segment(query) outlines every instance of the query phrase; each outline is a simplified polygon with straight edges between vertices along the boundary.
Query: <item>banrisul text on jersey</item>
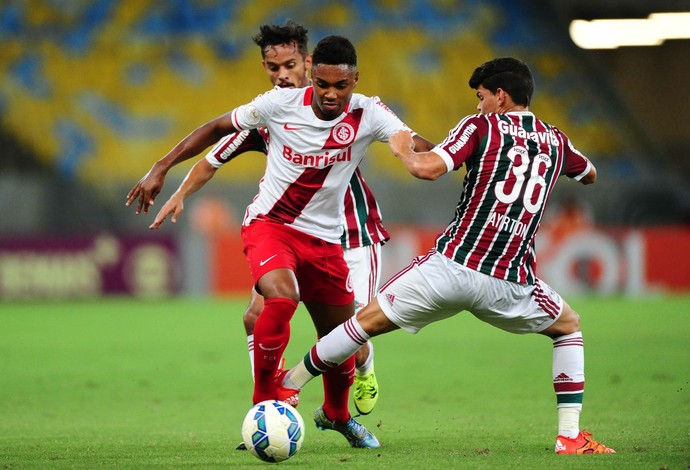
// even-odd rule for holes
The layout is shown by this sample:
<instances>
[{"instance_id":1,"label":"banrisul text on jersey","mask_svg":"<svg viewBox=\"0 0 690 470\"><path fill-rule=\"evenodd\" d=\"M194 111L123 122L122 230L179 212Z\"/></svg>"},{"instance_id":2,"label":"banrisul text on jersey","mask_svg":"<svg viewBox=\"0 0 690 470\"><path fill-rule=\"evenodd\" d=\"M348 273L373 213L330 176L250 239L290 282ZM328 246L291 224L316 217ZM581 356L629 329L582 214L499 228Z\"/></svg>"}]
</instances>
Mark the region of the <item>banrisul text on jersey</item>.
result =
<instances>
[{"instance_id":1,"label":"banrisul text on jersey","mask_svg":"<svg viewBox=\"0 0 690 470\"><path fill-rule=\"evenodd\" d=\"M299 153L292 148L284 144L282 155L284 159L295 164L316 167L323 167L332 165L341 162L352 162L352 150L349 146L339 152L331 152L327 151L323 154L311 155L304 155Z\"/></svg>"}]
</instances>

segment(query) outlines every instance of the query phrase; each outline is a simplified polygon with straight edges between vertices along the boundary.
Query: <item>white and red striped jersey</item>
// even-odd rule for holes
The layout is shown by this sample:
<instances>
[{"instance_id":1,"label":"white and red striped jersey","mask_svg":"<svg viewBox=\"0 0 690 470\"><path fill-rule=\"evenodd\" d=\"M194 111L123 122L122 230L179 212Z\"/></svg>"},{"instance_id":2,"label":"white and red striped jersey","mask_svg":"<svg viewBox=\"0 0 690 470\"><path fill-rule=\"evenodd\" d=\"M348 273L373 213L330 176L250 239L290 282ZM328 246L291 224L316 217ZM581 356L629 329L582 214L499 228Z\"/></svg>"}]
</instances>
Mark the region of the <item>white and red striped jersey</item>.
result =
<instances>
[{"instance_id":1,"label":"white and red striped jersey","mask_svg":"<svg viewBox=\"0 0 690 470\"><path fill-rule=\"evenodd\" d=\"M544 209L558 177L564 175L579 180L591 170L590 161L574 148L564 133L538 119L529 111L502 114L472 115L461 120L444 141L432 150L446 161L449 171L459 169L464 162L467 170L462 194L453 219L436 241L436 249L451 259L470 268L495 277L519 283L534 284L536 265L534 238L542 218Z\"/></svg>"},{"instance_id":2,"label":"white and red striped jersey","mask_svg":"<svg viewBox=\"0 0 690 470\"><path fill-rule=\"evenodd\" d=\"M352 176L344 202L344 229L341 239L341 245L346 249L362 247L380 243L384 243L391 237L382 222L381 211L373 193L363 177L358 167ZM222 138L205 156L206 160L215 168L219 168L239 155L248 151L254 151L267 154L269 135L265 128L261 128L232 133Z\"/></svg>"},{"instance_id":3,"label":"white and red striped jersey","mask_svg":"<svg viewBox=\"0 0 690 470\"><path fill-rule=\"evenodd\" d=\"M355 200L362 195L365 187L370 199L374 197L365 185L349 185L370 144L376 141L386 142L389 136L401 129L410 130L377 98L354 93L345 112L335 120L325 121L318 119L311 108L313 87L298 89L276 88L233 110L231 114L235 128L242 131L265 127L269 134L266 172L259 185L259 192L247 209L243 223L247 225L255 220L270 220L284 224L332 243L338 243L343 233L344 209L347 199L353 199L353 214L356 206ZM350 247L369 242L365 239L387 238L387 232L372 229L364 223L365 234L356 241L350 240ZM364 211L354 215L349 220L362 224L364 214L380 214L374 199L373 206L366 206ZM364 182L359 174L358 181Z\"/></svg>"}]
</instances>

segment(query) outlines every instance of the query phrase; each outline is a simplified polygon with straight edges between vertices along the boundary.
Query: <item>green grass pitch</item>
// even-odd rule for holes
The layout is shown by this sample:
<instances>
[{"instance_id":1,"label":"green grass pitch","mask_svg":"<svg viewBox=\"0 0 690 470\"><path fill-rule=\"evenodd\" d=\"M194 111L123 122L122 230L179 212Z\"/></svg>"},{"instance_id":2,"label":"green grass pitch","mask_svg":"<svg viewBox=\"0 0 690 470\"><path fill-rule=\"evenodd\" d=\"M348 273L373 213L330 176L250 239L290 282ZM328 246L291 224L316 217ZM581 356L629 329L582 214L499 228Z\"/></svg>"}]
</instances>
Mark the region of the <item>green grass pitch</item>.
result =
<instances>
[{"instance_id":1,"label":"green grass pitch","mask_svg":"<svg viewBox=\"0 0 690 470\"><path fill-rule=\"evenodd\" d=\"M319 379L306 386L299 409L307 423L302 451L280 466L310 468L345 465L349 468L544 468L687 469L690 463L690 296L640 299L569 299L581 316L586 348L587 383L581 425L618 452L614 455L558 456L552 453L557 423L551 379L551 341L538 335L517 336L498 331L465 313L433 325L416 335L398 331L375 339L377 375L382 389L379 403L372 414L359 419L379 437L384 447L374 450L351 449L339 434L314 428L310 414L321 404L322 388ZM241 316L247 300L148 300L115 299L83 302L0 303L0 468L258 468L268 465L233 447L240 441L240 424L251 403L251 381ZM288 367L300 359L313 342L315 333L302 306L292 322L292 341L286 353Z\"/></svg>"}]
</instances>

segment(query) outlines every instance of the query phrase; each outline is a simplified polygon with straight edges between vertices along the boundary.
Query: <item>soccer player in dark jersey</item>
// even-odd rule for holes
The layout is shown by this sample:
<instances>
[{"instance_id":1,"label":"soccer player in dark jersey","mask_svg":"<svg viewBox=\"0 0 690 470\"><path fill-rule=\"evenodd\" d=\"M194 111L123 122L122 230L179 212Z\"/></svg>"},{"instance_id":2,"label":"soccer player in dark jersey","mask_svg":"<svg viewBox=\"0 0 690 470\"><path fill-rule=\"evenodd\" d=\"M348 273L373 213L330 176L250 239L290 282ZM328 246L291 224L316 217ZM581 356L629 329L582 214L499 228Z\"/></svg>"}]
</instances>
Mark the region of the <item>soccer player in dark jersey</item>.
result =
<instances>
[{"instance_id":1,"label":"soccer player in dark jersey","mask_svg":"<svg viewBox=\"0 0 690 470\"><path fill-rule=\"evenodd\" d=\"M355 297L355 310L357 311L372 300L379 286L381 269L381 247L390 237L383 225L378 203L358 168L353 175L345 199L344 231L341 241L346 261L351 272ZM301 88L310 85L309 74L311 66L311 57L308 53L308 31L302 25L289 21L284 25L262 25L253 40L260 47L263 67L271 83L282 88ZM177 190L161 208L151 228L158 228L169 215L175 223L184 209L183 200L206 184L214 175L217 169L234 158L249 151L267 153L268 133L262 128L228 134L220 139L207 155L193 166ZM373 345L368 342L355 353L356 367L353 388L354 405L361 414L370 414L379 398L379 386L375 375ZM145 214L162 187L167 170L173 167L164 159L155 163L151 170L128 194L127 206L138 198L137 215L143 210ZM257 318L264 306L264 299L252 288L250 302L242 318L247 336L251 369L254 374L254 327Z\"/></svg>"},{"instance_id":2,"label":"soccer player in dark jersey","mask_svg":"<svg viewBox=\"0 0 690 470\"><path fill-rule=\"evenodd\" d=\"M486 62L475 70L468 83L476 92L479 113L462 119L443 142L428 152L415 152L409 132L401 131L390 139L389 146L411 174L422 179L434 180L464 164L467 170L463 191L450 224L438 237L433 248L390 279L371 303L318 342L297 366L289 371L281 382L286 388L299 389L310 380L342 361L371 337L401 328L414 334L427 325L466 310L481 320L511 333L539 333L551 338L553 345L553 384L557 399L558 429L554 451L560 454L615 453L612 449L597 442L578 426L584 391L584 362L583 341L578 314L550 287L536 276L534 238L557 178L563 175L585 184L595 183L596 170L589 160L577 151L562 131L538 119L529 109L534 87L532 74L527 65L518 59L506 57Z\"/></svg>"}]
</instances>

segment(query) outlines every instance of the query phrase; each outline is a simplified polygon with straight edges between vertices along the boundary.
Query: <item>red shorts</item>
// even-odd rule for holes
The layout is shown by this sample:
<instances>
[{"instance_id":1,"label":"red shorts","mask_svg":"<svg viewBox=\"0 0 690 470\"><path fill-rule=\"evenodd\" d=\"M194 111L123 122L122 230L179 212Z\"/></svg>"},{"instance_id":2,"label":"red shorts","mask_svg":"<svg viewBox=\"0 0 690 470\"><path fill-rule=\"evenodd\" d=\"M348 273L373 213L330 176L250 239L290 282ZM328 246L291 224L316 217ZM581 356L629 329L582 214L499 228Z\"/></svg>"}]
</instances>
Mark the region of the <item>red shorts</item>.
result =
<instances>
[{"instance_id":1,"label":"red shorts","mask_svg":"<svg viewBox=\"0 0 690 470\"><path fill-rule=\"evenodd\" d=\"M316 301L331 305L345 305L355 300L348 266L344 259L342 247L296 230L285 225L264 221L256 221L248 226L243 226L241 231L244 253L247 259L255 284L267 272L280 268L287 268L295 273L299 287L301 301Z\"/></svg>"}]
</instances>

